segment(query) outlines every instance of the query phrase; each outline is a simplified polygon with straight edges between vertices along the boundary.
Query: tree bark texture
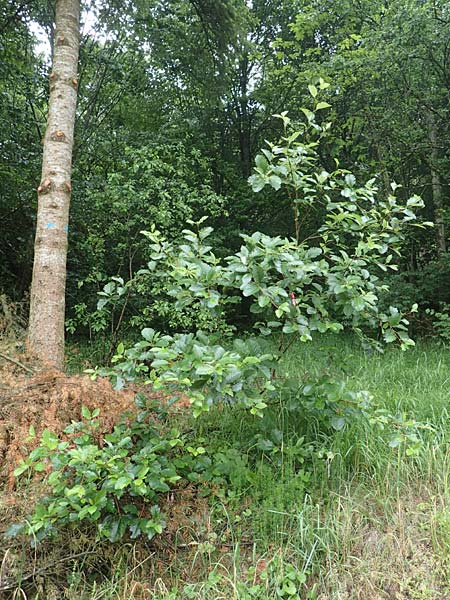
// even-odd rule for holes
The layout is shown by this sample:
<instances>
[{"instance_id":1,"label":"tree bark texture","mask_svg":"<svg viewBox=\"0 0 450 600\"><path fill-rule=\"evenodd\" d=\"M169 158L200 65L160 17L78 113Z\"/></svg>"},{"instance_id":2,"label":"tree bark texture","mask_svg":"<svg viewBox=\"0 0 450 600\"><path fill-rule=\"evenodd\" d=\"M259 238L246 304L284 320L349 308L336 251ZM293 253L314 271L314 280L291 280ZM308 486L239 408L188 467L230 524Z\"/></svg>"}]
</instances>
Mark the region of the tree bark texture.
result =
<instances>
[{"instance_id":1,"label":"tree bark texture","mask_svg":"<svg viewBox=\"0 0 450 600\"><path fill-rule=\"evenodd\" d=\"M30 318L28 334L28 343L31 351L44 362L48 362L59 368L63 367L64 353L65 292L69 210L71 194L72 155L77 96L77 72L80 31L80 0L56 0L55 25L55 36L52 71L50 75L50 91L47 126L43 146L42 178L38 190L38 207L30 306Z\"/></svg>"}]
</instances>

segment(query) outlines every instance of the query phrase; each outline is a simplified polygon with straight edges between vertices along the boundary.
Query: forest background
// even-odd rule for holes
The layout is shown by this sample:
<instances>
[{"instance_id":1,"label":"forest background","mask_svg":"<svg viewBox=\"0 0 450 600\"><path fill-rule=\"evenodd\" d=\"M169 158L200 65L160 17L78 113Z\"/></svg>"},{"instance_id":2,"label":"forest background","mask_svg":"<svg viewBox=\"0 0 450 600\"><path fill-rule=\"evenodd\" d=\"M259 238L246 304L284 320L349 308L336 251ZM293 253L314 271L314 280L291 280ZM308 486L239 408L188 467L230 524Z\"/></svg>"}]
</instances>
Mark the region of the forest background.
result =
<instances>
[{"instance_id":1,"label":"forest background","mask_svg":"<svg viewBox=\"0 0 450 600\"><path fill-rule=\"evenodd\" d=\"M302 120L301 108L312 104L308 87L321 77L331 84L324 99L331 104L325 118L333 122L332 132L320 149L324 164L332 171L336 160L364 180L376 175L381 194L387 195L396 181L401 199L418 194L426 201L421 220L435 222L434 230L418 230L406 240L395 279L395 305L407 309L420 297L421 322L432 323L425 315L426 308L445 314L450 297L447 248L448 196L448 103L449 69L448 11L445 2L300 2L226 3L223 14L206 18L195 3L170 1L147 7L147 3L95 3L87 8L91 24L84 31L81 44L68 263L67 316L68 331L83 336L140 325L139 314L160 327L171 327L171 305L153 288L151 308L132 299L118 325L122 306L118 303L115 315L96 312L97 294L113 275L128 280L148 261L147 243L140 233L152 224L175 239L189 220L209 215L215 238L224 255L240 246L239 234L258 230L271 235L294 235L293 213L286 192L263 191L256 195L247 183L255 157L266 140L275 140L282 130L274 114L286 110L292 120ZM54 16L50 2L5 2L2 11L0 206L3 234L0 243L1 288L15 301L26 297L31 282L36 196L47 110L49 55L40 53L34 32L38 29L52 42ZM302 214L302 239L308 238L320 218L313 209ZM232 22L233 34L222 35L227 19Z\"/></svg>"},{"instance_id":2,"label":"forest background","mask_svg":"<svg viewBox=\"0 0 450 600\"><path fill-rule=\"evenodd\" d=\"M66 300L66 374L35 374L36 365L21 345L28 312L42 153L49 99L50 58L55 42L54 1L0 0L0 301L8 346L1 365L0 459L2 491L0 529L12 537L1 556L0 589L10 596L89 598L235 598L241 600L271 598L443 598L449 593L450 527L448 481L447 343L450 339L449 165L450 9L445 0L190 0L106 0L83 3L72 177ZM100 378L95 384L77 372L111 375L118 389L129 379L138 404ZM24 531L35 541L49 537L32 555L21 537ZM52 494L28 516L30 500L43 497L43 485ZM131 408L133 417L120 422L113 409ZM182 399L180 412L164 403ZM41 417L33 402L40 389ZM14 523L15 512L28 520Z\"/></svg>"}]
</instances>

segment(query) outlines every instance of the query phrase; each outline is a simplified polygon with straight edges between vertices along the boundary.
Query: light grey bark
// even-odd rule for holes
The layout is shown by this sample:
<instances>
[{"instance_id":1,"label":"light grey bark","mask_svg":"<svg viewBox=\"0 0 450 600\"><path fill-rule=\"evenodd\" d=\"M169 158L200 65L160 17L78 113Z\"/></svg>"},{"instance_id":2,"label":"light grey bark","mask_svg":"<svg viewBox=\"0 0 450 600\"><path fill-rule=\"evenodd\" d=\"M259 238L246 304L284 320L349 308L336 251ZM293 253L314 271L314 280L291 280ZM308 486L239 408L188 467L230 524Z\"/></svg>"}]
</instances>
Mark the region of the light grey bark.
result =
<instances>
[{"instance_id":1,"label":"light grey bark","mask_svg":"<svg viewBox=\"0 0 450 600\"><path fill-rule=\"evenodd\" d=\"M52 71L50 75L50 91L48 117L43 152L42 176L38 191L38 208L33 273L30 303L30 318L28 334L28 343L31 351L44 362L50 363L59 368L63 367L64 353L65 292L69 210L71 194L72 153L77 96L77 72L80 31L80 0L56 0L55 23L55 36Z\"/></svg>"}]
</instances>

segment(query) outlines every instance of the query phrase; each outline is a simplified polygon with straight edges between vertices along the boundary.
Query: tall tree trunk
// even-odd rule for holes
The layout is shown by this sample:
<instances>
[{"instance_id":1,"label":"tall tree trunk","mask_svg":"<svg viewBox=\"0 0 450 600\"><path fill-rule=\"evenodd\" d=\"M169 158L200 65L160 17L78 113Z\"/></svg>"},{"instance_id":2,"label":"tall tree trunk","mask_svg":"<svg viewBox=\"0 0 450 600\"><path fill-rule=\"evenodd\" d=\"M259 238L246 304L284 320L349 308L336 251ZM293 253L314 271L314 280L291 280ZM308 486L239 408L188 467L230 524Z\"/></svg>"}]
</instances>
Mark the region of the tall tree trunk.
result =
<instances>
[{"instance_id":1,"label":"tall tree trunk","mask_svg":"<svg viewBox=\"0 0 450 600\"><path fill-rule=\"evenodd\" d=\"M42 174L41 182L38 188L38 204L37 225L35 241L28 341L31 351L41 359L62 368L64 360L64 336L66 263L68 239L68 225L71 188L72 153L77 94L77 72L80 31L80 0L56 0L55 25L55 39L52 71L50 75L50 93L47 126L44 140Z\"/></svg>"},{"instance_id":2,"label":"tall tree trunk","mask_svg":"<svg viewBox=\"0 0 450 600\"><path fill-rule=\"evenodd\" d=\"M443 199L443 188L439 171L439 157L438 134L434 114L430 111L427 116L428 124L428 135L431 147L430 158L430 165L432 189L432 194L434 210L434 218L436 229L437 252L439 257L446 252L446 235L444 218Z\"/></svg>"}]
</instances>

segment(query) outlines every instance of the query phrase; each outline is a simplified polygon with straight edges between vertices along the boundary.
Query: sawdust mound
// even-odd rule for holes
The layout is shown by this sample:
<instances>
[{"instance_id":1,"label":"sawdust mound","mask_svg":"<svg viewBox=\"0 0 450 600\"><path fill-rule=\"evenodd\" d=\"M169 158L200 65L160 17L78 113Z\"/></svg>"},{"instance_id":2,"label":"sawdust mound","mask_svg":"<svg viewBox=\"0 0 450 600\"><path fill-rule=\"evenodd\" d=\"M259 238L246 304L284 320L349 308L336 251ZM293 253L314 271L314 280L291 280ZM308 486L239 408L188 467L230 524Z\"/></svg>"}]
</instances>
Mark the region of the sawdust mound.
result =
<instances>
[{"instance_id":1,"label":"sawdust mound","mask_svg":"<svg viewBox=\"0 0 450 600\"><path fill-rule=\"evenodd\" d=\"M37 444L44 429L49 429L64 439L64 430L70 423L81 419L81 411L83 404L91 411L96 408L100 409L98 433L99 437L111 431L124 413L136 411L135 396L137 389L126 389L116 392L107 379L101 378L93 381L87 376L82 375L68 376L54 369L47 369L30 376L18 375L17 369L4 367L0 369L0 484L5 484L10 491L15 486L13 471L22 458L26 457ZM157 398L157 394L146 388L145 395ZM34 428L36 436L30 441L30 425Z\"/></svg>"}]
</instances>

